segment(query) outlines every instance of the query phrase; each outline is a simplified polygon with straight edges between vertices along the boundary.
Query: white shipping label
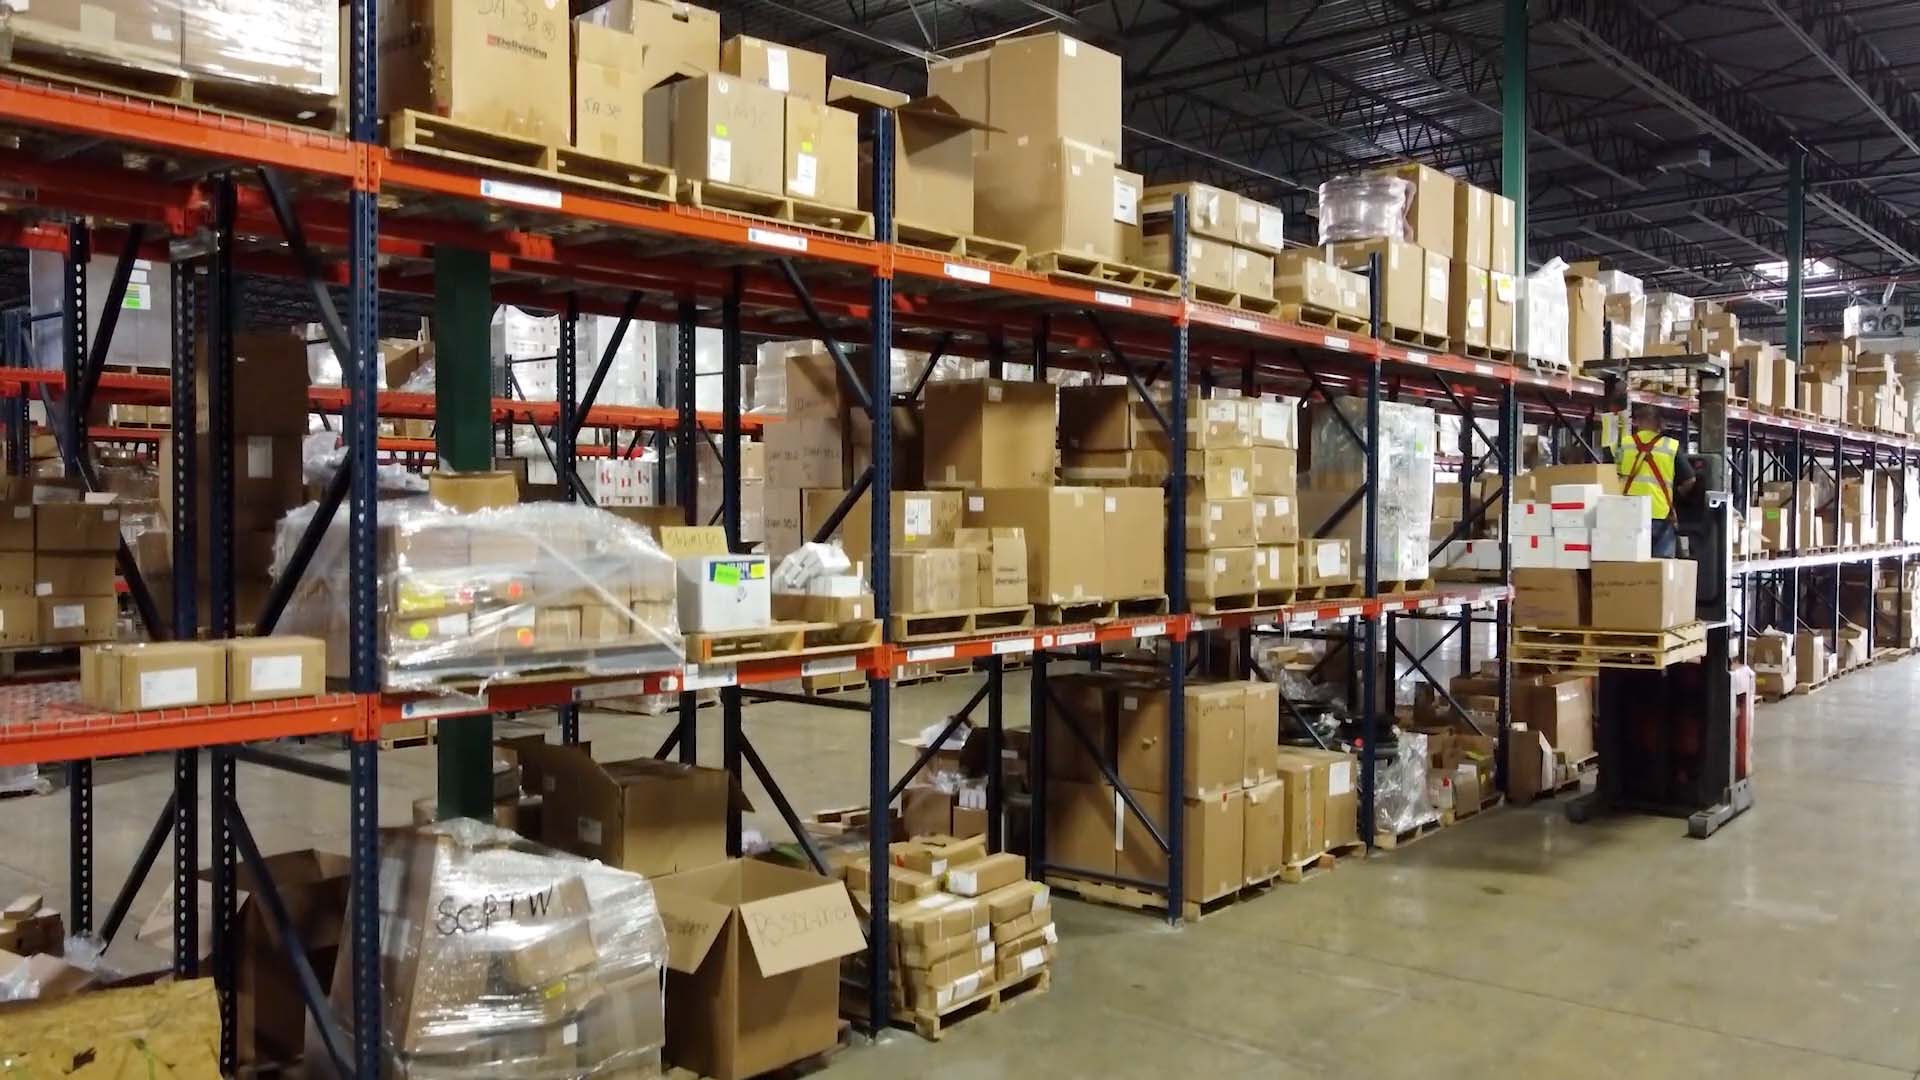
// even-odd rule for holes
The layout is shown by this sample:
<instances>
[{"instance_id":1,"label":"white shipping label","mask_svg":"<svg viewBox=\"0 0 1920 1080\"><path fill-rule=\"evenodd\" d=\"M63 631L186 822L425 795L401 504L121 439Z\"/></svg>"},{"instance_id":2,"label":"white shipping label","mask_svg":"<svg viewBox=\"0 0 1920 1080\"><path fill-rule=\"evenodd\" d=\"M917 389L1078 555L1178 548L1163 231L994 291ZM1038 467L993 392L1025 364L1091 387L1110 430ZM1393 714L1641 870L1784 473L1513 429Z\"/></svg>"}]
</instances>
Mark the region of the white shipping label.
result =
<instances>
[{"instance_id":1,"label":"white shipping label","mask_svg":"<svg viewBox=\"0 0 1920 1080\"><path fill-rule=\"evenodd\" d=\"M795 193L808 198L815 196L817 188L817 158L813 154L797 153L795 159L795 171L789 185Z\"/></svg>"},{"instance_id":2,"label":"white shipping label","mask_svg":"<svg viewBox=\"0 0 1920 1080\"><path fill-rule=\"evenodd\" d=\"M1440 267L1429 267L1427 273L1429 298L1438 301L1445 301L1448 295L1448 278L1447 271Z\"/></svg>"},{"instance_id":3,"label":"white shipping label","mask_svg":"<svg viewBox=\"0 0 1920 1080\"><path fill-rule=\"evenodd\" d=\"M572 1046L578 1043L579 1036L579 1027L577 1023L568 1023L562 1030L563 1045Z\"/></svg>"},{"instance_id":4,"label":"white shipping label","mask_svg":"<svg viewBox=\"0 0 1920 1080\"><path fill-rule=\"evenodd\" d=\"M1232 423L1235 419L1235 408L1233 400L1207 401L1206 418L1209 423Z\"/></svg>"},{"instance_id":5,"label":"white shipping label","mask_svg":"<svg viewBox=\"0 0 1920 1080\"><path fill-rule=\"evenodd\" d=\"M51 615L52 626L56 629L77 629L85 624L85 606L81 604L54 605Z\"/></svg>"},{"instance_id":6,"label":"white shipping label","mask_svg":"<svg viewBox=\"0 0 1920 1080\"><path fill-rule=\"evenodd\" d=\"M1284 516L1290 512L1290 501L1288 496L1273 496L1273 507L1275 515Z\"/></svg>"},{"instance_id":7,"label":"white shipping label","mask_svg":"<svg viewBox=\"0 0 1920 1080\"><path fill-rule=\"evenodd\" d=\"M189 666L151 671L141 673L139 681L139 707L144 708L161 708L192 703L198 696L197 668Z\"/></svg>"},{"instance_id":8,"label":"white shipping label","mask_svg":"<svg viewBox=\"0 0 1920 1080\"><path fill-rule=\"evenodd\" d=\"M1210 515L1211 519L1217 521L1223 519L1223 505L1217 502L1210 504Z\"/></svg>"},{"instance_id":9,"label":"white shipping label","mask_svg":"<svg viewBox=\"0 0 1920 1080\"><path fill-rule=\"evenodd\" d=\"M789 60L787 49L770 47L766 50L767 54L768 82L769 88L781 93L786 93L790 91Z\"/></svg>"},{"instance_id":10,"label":"white shipping label","mask_svg":"<svg viewBox=\"0 0 1920 1080\"><path fill-rule=\"evenodd\" d=\"M965 895L973 895L977 890L978 881L975 872L962 869L957 869L948 874L948 886L952 891Z\"/></svg>"},{"instance_id":11,"label":"white shipping label","mask_svg":"<svg viewBox=\"0 0 1920 1080\"><path fill-rule=\"evenodd\" d=\"M245 474L247 479L271 479L273 472L273 438L269 436L248 436L246 440L245 461Z\"/></svg>"},{"instance_id":12,"label":"white shipping label","mask_svg":"<svg viewBox=\"0 0 1920 1080\"><path fill-rule=\"evenodd\" d=\"M1117 498L1109 496L1104 499L1104 508L1106 513L1117 513Z\"/></svg>"},{"instance_id":13,"label":"white shipping label","mask_svg":"<svg viewBox=\"0 0 1920 1080\"><path fill-rule=\"evenodd\" d=\"M1250 491L1246 470L1239 468L1232 468L1229 473L1229 489L1233 498L1239 498L1246 497Z\"/></svg>"},{"instance_id":14,"label":"white shipping label","mask_svg":"<svg viewBox=\"0 0 1920 1080\"><path fill-rule=\"evenodd\" d=\"M1020 961L1022 975L1044 964L1045 960L1045 952L1044 947L1036 947L1023 954Z\"/></svg>"},{"instance_id":15,"label":"white shipping label","mask_svg":"<svg viewBox=\"0 0 1920 1080\"><path fill-rule=\"evenodd\" d=\"M248 672L252 689L256 692L271 692L297 690L303 683L303 659L299 655L254 657L250 660Z\"/></svg>"},{"instance_id":16,"label":"white shipping label","mask_svg":"<svg viewBox=\"0 0 1920 1080\"><path fill-rule=\"evenodd\" d=\"M1124 851L1124 825L1126 818L1126 810L1123 798L1116 790L1114 797L1114 823L1113 846L1115 851Z\"/></svg>"},{"instance_id":17,"label":"white shipping label","mask_svg":"<svg viewBox=\"0 0 1920 1080\"><path fill-rule=\"evenodd\" d=\"M968 508L969 512L984 512L984 506L985 500L983 496L969 496L968 503Z\"/></svg>"},{"instance_id":18,"label":"white shipping label","mask_svg":"<svg viewBox=\"0 0 1920 1080\"><path fill-rule=\"evenodd\" d=\"M1281 547L1276 546L1266 549L1269 577L1278 578L1279 574Z\"/></svg>"},{"instance_id":19,"label":"white shipping label","mask_svg":"<svg viewBox=\"0 0 1920 1080\"><path fill-rule=\"evenodd\" d=\"M1469 299L1466 311L1466 324L1470 327L1485 327L1486 319L1484 301L1478 298Z\"/></svg>"},{"instance_id":20,"label":"white shipping label","mask_svg":"<svg viewBox=\"0 0 1920 1080\"><path fill-rule=\"evenodd\" d=\"M1062 51L1064 55L1071 58L1077 56L1078 42L1074 39L1064 36L1061 38L1062 44Z\"/></svg>"},{"instance_id":21,"label":"white shipping label","mask_svg":"<svg viewBox=\"0 0 1920 1080\"><path fill-rule=\"evenodd\" d=\"M37 582L35 585L35 596L40 597L51 596L53 592L52 586L50 582Z\"/></svg>"},{"instance_id":22,"label":"white shipping label","mask_svg":"<svg viewBox=\"0 0 1920 1080\"><path fill-rule=\"evenodd\" d=\"M1279 209L1262 206L1257 209L1259 214L1257 234L1257 239L1262 246L1275 249L1284 247L1284 215Z\"/></svg>"},{"instance_id":23,"label":"white shipping label","mask_svg":"<svg viewBox=\"0 0 1920 1080\"><path fill-rule=\"evenodd\" d=\"M1130 182L1116 177L1113 186L1113 205L1112 216L1115 221L1131 225L1139 225L1138 191Z\"/></svg>"},{"instance_id":24,"label":"white shipping label","mask_svg":"<svg viewBox=\"0 0 1920 1080\"><path fill-rule=\"evenodd\" d=\"M595 846L601 845L603 841L603 827L601 822L597 819L580 815L577 821L576 833L580 842Z\"/></svg>"},{"instance_id":25,"label":"white shipping label","mask_svg":"<svg viewBox=\"0 0 1920 1080\"><path fill-rule=\"evenodd\" d=\"M123 310L147 311L151 309L152 303L149 285L144 281L135 282L131 280L127 285L122 304Z\"/></svg>"},{"instance_id":26,"label":"white shipping label","mask_svg":"<svg viewBox=\"0 0 1920 1080\"><path fill-rule=\"evenodd\" d=\"M987 401L994 403L998 403L1002 401L1004 396L1004 389L1000 386L991 384L987 386Z\"/></svg>"},{"instance_id":27,"label":"white shipping label","mask_svg":"<svg viewBox=\"0 0 1920 1080\"><path fill-rule=\"evenodd\" d=\"M1224 557L1216 557L1214 560L1214 571L1217 573L1224 573L1227 569L1227 559Z\"/></svg>"},{"instance_id":28,"label":"white shipping label","mask_svg":"<svg viewBox=\"0 0 1920 1080\"><path fill-rule=\"evenodd\" d=\"M903 523L903 533L908 538L930 536L933 530L932 515L932 499L925 497L910 497L904 500Z\"/></svg>"},{"instance_id":29,"label":"white shipping label","mask_svg":"<svg viewBox=\"0 0 1920 1080\"><path fill-rule=\"evenodd\" d=\"M1055 924L1049 923L1044 929L1044 935L1045 941L1049 944L1057 944L1058 940L1057 933L1057 929Z\"/></svg>"},{"instance_id":30,"label":"white shipping label","mask_svg":"<svg viewBox=\"0 0 1920 1080\"><path fill-rule=\"evenodd\" d=\"M1318 546L1316 556L1318 573L1322 576L1335 576L1344 574L1347 570L1345 549L1341 545L1334 543L1326 543Z\"/></svg>"},{"instance_id":31,"label":"white shipping label","mask_svg":"<svg viewBox=\"0 0 1920 1080\"><path fill-rule=\"evenodd\" d=\"M1329 796L1338 796L1347 794L1353 790L1352 773L1352 763L1348 761L1331 763L1329 774Z\"/></svg>"},{"instance_id":32,"label":"white shipping label","mask_svg":"<svg viewBox=\"0 0 1920 1080\"><path fill-rule=\"evenodd\" d=\"M707 167L707 179L721 183L731 183L731 145L729 139L710 135L708 141L709 145Z\"/></svg>"}]
</instances>

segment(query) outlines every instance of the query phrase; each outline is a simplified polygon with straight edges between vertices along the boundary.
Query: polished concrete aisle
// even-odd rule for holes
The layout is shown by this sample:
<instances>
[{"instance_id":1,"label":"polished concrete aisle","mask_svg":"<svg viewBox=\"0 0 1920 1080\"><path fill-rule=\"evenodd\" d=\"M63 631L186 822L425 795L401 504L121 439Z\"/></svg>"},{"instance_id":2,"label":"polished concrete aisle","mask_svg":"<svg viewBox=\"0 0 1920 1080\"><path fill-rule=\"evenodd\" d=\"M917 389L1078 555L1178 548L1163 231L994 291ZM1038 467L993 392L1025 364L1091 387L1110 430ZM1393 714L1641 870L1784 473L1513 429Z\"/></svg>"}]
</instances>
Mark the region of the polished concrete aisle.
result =
<instances>
[{"instance_id":1,"label":"polished concrete aisle","mask_svg":"<svg viewBox=\"0 0 1920 1080\"><path fill-rule=\"evenodd\" d=\"M900 1031L841 1055L827 1077L858 1078L1289 1076L1409 1077L1916 1077L1920 1064L1920 945L1911 911L1920 889L1920 661L1911 660L1842 678L1815 696L1761 709L1757 725L1758 807L1708 842L1687 840L1681 821L1630 817L1574 828L1554 803L1498 811L1388 856L1357 863L1177 930L1140 916L1062 901L1060 958L1051 993L958 1026L938 1045ZM749 733L802 808L864 800L864 719L859 714L763 704L748 710ZM264 849L341 845L346 800L327 785L242 766L243 802ZM98 767L102 912L166 795L164 761L109 763ZM7 843L0 851L0 895L36 888L65 904L65 797L6 801ZM383 818L404 822L411 794L431 787L432 752L412 749L382 756ZM586 729L601 756L652 752L667 726L663 719L591 716ZM969 681L899 692L895 735L907 736L966 698ZM703 715L703 760L717 760L718 733L711 709ZM134 966L154 956L130 940L112 954ZM1010 715L1023 715L1025 680L1009 677ZM156 879L135 908L135 923L163 893ZM897 770L912 754L895 746Z\"/></svg>"}]
</instances>

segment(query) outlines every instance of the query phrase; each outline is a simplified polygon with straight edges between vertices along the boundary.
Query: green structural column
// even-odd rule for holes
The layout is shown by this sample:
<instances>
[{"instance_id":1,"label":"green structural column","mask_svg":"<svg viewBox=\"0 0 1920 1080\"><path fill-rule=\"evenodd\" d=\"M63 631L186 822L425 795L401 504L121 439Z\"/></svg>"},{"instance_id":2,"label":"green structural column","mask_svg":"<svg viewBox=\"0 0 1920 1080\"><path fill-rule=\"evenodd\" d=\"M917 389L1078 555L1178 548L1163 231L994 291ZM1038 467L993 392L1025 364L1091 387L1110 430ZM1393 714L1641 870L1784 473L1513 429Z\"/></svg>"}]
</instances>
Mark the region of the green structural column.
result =
<instances>
[{"instance_id":1,"label":"green structural column","mask_svg":"<svg viewBox=\"0 0 1920 1080\"><path fill-rule=\"evenodd\" d=\"M1785 317L1786 348L1790 359L1797 367L1801 363L1804 331L1805 211L1805 151L1796 147L1790 159L1789 185L1787 203L1787 291Z\"/></svg>"},{"instance_id":2,"label":"green structural column","mask_svg":"<svg viewBox=\"0 0 1920 1080\"><path fill-rule=\"evenodd\" d=\"M1528 39L1529 33L1528 0L1505 0L1504 14L1502 104L1502 194L1514 203L1515 271L1523 280L1529 271L1527 256L1527 157Z\"/></svg>"},{"instance_id":3,"label":"green structural column","mask_svg":"<svg viewBox=\"0 0 1920 1080\"><path fill-rule=\"evenodd\" d=\"M490 326L492 315L489 262L486 253L436 246L433 326L436 374L436 448L441 468L456 470L487 470L492 464ZM470 817L491 822L493 721L491 715L440 720L437 744L439 818Z\"/></svg>"}]
</instances>

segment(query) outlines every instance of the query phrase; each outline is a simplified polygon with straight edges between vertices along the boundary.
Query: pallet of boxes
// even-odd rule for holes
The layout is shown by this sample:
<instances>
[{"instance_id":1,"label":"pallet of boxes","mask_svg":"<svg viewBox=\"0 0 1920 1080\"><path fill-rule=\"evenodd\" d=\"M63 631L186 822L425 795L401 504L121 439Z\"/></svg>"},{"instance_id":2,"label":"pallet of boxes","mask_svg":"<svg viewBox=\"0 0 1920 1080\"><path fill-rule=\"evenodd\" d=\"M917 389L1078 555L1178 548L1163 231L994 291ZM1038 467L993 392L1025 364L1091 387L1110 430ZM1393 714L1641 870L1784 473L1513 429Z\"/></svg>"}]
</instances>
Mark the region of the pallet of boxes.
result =
<instances>
[{"instance_id":1,"label":"pallet of boxes","mask_svg":"<svg viewBox=\"0 0 1920 1080\"><path fill-rule=\"evenodd\" d=\"M996 1012L1016 996L1048 989L1058 944L1048 886L1025 879L1025 858L1009 853L988 854L984 837L961 838L933 833L890 845L887 874L891 1022L913 1026L925 1039L939 1040L950 1026L976 1014ZM874 871L868 858L859 857L846 867L846 886L865 919L869 908ZM866 956L862 954L843 962L850 979L844 1006L858 1015L865 1015Z\"/></svg>"},{"instance_id":2,"label":"pallet of boxes","mask_svg":"<svg viewBox=\"0 0 1920 1080\"><path fill-rule=\"evenodd\" d=\"M1695 616L1696 564L1693 560L1651 557L1652 524L1647 496L1614 494L1620 481L1612 466L1559 466L1538 471L1534 487L1591 470L1590 482L1552 482L1546 514L1553 527L1542 557L1536 537L1514 537L1513 662L1531 670L1517 685L1515 723L1508 742L1508 796L1521 802L1577 784L1593 749L1593 677L1606 670L1658 671L1705 656L1707 629Z\"/></svg>"},{"instance_id":3,"label":"pallet of boxes","mask_svg":"<svg viewBox=\"0 0 1920 1080\"><path fill-rule=\"evenodd\" d=\"M1199 612L1249 609L1290 601L1305 578L1315 585L1317 564L1304 561L1301 552L1296 480L1297 401L1222 397L1187 401L1187 471L1185 581L1191 608ZM1171 446L1161 422L1169 405L1137 401L1126 386L1086 386L1061 389L1060 422L1062 475L1068 483L1098 485L1106 512L1105 536L1134 538L1130 545L1106 544L1110 593L1144 592L1148 602L1157 594L1162 548L1145 540L1163 534L1159 490L1171 473ZM1155 613L1122 600L1118 613Z\"/></svg>"},{"instance_id":4,"label":"pallet of boxes","mask_svg":"<svg viewBox=\"0 0 1920 1080\"><path fill-rule=\"evenodd\" d=\"M1317 404L1309 413L1309 439L1304 464L1305 487L1299 493L1302 535L1319 538L1302 542L1301 586L1320 585L1323 596L1353 595L1363 586L1366 552L1364 509L1351 496L1366 484L1368 455L1351 433L1365 428L1365 401L1345 395L1328 404ZM1430 549L1434 495L1433 476L1436 431L1431 408L1383 401L1379 407L1377 486L1374 500L1376 548L1370 553L1381 592L1414 591L1431 587Z\"/></svg>"}]
</instances>

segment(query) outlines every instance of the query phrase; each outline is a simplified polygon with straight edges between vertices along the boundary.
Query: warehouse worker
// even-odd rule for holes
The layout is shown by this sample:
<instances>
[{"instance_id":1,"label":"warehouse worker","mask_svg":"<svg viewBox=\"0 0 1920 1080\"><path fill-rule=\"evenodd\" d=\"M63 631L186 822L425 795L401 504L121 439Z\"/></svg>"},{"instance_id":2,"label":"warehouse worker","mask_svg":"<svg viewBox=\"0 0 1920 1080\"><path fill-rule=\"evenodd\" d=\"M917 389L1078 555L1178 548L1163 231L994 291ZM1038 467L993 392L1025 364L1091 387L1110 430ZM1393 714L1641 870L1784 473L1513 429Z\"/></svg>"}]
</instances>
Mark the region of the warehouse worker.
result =
<instances>
[{"instance_id":1,"label":"warehouse worker","mask_svg":"<svg viewBox=\"0 0 1920 1080\"><path fill-rule=\"evenodd\" d=\"M1659 410L1649 402L1642 402L1633 407L1631 426L1614 424L1617 436L1611 446L1624 494L1649 496L1652 521L1652 555L1666 559L1676 555L1677 539L1674 523L1674 508L1679 499L1690 493L1696 482L1692 465L1682 453L1678 441L1662 433Z\"/></svg>"}]
</instances>

